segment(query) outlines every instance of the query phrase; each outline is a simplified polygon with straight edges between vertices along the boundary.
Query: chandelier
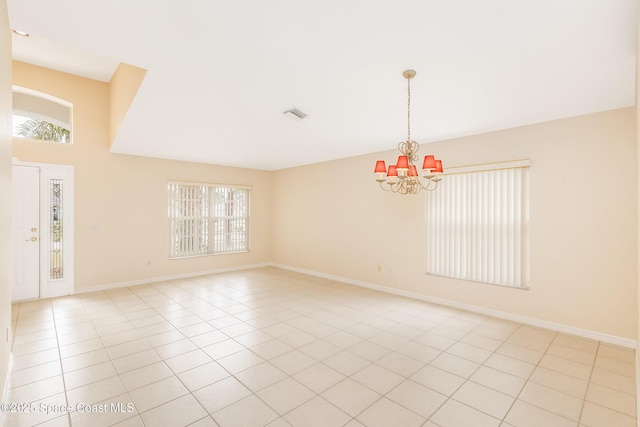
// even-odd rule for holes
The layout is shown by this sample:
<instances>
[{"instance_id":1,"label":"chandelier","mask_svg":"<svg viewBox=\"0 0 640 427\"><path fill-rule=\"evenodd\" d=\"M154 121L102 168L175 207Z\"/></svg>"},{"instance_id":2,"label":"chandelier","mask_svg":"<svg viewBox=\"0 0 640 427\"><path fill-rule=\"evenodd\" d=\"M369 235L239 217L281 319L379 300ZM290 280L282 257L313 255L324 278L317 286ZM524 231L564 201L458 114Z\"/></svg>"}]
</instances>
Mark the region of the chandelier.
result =
<instances>
[{"instance_id":1,"label":"chandelier","mask_svg":"<svg viewBox=\"0 0 640 427\"><path fill-rule=\"evenodd\" d=\"M424 180L421 181L416 165L413 163L418 161L417 152L419 148L419 143L411 140L410 109L411 100L410 81L417 73L413 70L404 70L403 75L407 80L408 91L407 114L407 123L408 133L407 140L398 144L398 150L403 154L399 156L396 165L390 165L387 170L384 160L377 160L374 172L378 176L376 180L384 191L390 191L401 194L417 194L423 189L427 191L432 191L436 189L439 181L441 181L440 174L443 172L442 161L437 159L432 155L426 155L424 158L422 168Z\"/></svg>"}]
</instances>

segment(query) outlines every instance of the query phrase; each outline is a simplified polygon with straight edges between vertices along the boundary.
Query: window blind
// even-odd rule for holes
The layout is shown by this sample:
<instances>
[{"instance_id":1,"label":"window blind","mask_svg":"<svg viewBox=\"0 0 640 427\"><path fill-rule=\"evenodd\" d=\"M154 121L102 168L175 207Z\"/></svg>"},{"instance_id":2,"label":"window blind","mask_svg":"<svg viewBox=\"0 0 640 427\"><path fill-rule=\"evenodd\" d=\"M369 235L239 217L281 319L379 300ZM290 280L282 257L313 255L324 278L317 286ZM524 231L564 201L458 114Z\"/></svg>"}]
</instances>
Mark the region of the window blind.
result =
<instances>
[{"instance_id":1,"label":"window blind","mask_svg":"<svg viewBox=\"0 0 640 427\"><path fill-rule=\"evenodd\" d=\"M436 191L428 192L426 203L427 256L426 269L428 274L513 287L529 288L528 267L528 161L485 166L479 169L461 167L458 172L448 173L440 183Z\"/></svg>"},{"instance_id":2,"label":"window blind","mask_svg":"<svg viewBox=\"0 0 640 427\"><path fill-rule=\"evenodd\" d=\"M168 208L170 239L170 258L180 258L216 254L243 252L248 251L249 201L249 188L245 187L169 182L168 187Z\"/></svg>"}]
</instances>

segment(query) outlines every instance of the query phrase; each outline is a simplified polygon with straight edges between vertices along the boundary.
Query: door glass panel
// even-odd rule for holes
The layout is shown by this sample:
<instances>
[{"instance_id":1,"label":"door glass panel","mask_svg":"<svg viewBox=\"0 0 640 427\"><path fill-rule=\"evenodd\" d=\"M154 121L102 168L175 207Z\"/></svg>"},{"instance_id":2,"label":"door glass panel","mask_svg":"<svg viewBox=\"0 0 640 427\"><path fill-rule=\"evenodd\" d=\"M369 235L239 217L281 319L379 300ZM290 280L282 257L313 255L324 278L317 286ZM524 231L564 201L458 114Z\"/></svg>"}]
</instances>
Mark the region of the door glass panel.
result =
<instances>
[{"instance_id":1,"label":"door glass panel","mask_svg":"<svg viewBox=\"0 0 640 427\"><path fill-rule=\"evenodd\" d=\"M50 219L49 223L50 233L50 280L63 279L63 225L62 207L63 189L63 183L61 179L50 179Z\"/></svg>"}]
</instances>

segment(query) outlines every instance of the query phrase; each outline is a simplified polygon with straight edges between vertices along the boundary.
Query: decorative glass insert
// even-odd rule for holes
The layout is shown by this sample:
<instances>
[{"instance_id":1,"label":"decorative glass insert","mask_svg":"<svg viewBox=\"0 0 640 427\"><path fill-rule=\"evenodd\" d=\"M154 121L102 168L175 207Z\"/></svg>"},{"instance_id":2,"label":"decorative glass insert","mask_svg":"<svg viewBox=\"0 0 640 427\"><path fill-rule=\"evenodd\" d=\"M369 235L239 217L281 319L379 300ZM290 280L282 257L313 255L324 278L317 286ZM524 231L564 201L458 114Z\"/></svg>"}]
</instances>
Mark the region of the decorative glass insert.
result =
<instances>
[{"instance_id":1,"label":"decorative glass insert","mask_svg":"<svg viewBox=\"0 0 640 427\"><path fill-rule=\"evenodd\" d=\"M50 213L49 217L50 245L50 280L64 279L63 272L63 213L62 209L63 191L63 181L60 179L50 179Z\"/></svg>"}]
</instances>

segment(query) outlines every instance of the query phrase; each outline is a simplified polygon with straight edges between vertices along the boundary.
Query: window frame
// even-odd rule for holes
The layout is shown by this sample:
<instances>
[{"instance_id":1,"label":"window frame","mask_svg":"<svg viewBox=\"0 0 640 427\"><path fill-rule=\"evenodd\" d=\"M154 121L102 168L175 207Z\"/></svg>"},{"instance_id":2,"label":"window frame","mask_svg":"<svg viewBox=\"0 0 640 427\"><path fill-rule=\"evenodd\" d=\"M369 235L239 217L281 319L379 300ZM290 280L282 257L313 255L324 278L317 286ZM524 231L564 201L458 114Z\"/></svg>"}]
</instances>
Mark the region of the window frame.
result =
<instances>
[{"instance_id":1,"label":"window frame","mask_svg":"<svg viewBox=\"0 0 640 427\"><path fill-rule=\"evenodd\" d=\"M181 259L217 255L224 255L250 252L250 212L251 186L177 181L168 181L167 186L167 196L169 259ZM197 203L183 206L182 213L188 211L190 215L177 216L176 205L181 199L174 196L176 191L189 191L199 199L192 200ZM235 195L237 190L246 190L244 202L226 201L218 205L215 200L215 191L221 189ZM186 238L197 239L198 250L193 242L186 244L192 249L178 249L180 245L176 240L181 238L175 231L180 228L189 232L196 232ZM233 234L231 225L236 219L242 227L242 234L244 238L240 240L241 246L237 245L238 240L232 238ZM216 225L219 221L223 221L222 232L216 233ZM235 212L230 213L229 208L242 210L238 216ZM227 214L219 215L220 211ZM221 242L223 247L219 248ZM182 221L182 224L176 223Z\"/></svg>"},{"instance_id":2,"label":"window frame","mask_svg":"<svg viewBox=\"0 0 640 427\"><path fill-rule=\"evenodd\" d=\"M64 128L69 130L69 141L65 142L46 139L38 139L30 138L14 134L12 125L12 137L25 140L49 142L62 145L72 145L74 141L74 130L73 126L74 108L73 103L43 92L20 86L12 85L12 97L16 93L36 98L47 103L55 104L68 109L68 124L56 118L37 111L20 109L16 110L15 104L12 108L12 120L16 116L39 120ZM26 113L24 114L15 114L18 113Z\"/></svg>"}]
</instances>

